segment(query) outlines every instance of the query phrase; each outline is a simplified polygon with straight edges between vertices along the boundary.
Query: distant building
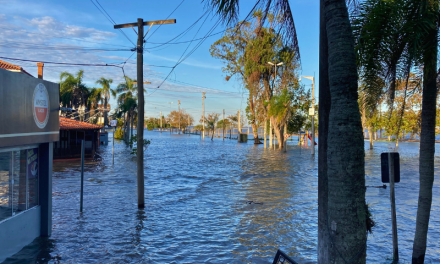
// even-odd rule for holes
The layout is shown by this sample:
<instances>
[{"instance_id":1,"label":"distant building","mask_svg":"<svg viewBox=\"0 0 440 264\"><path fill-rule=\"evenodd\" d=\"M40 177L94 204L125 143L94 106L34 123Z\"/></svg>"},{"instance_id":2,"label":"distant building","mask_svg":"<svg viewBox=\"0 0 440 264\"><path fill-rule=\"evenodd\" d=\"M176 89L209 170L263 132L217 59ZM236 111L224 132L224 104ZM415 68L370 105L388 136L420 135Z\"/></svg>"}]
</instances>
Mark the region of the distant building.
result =
<instances>
[{"instance_id":1,"label":"distant building","mask_svg":"<svg viewBox=\"0 0 440 264\"><path fill-rule=\"evenodd\" d=\"M0 60L0 69L4 69L13 72L17 72L26 74L32 77L34 77L26 71L21 67L4 61Z\"/></svg>"},{"instance_id":2,"label":"distant building","mask_svg":"<svg viewBox=\"0 0 440 264\"><path fill-rule=\"evenodd\" d=\"M69 118L63 117L59 117L60 128L60 141L53 143L54 150L53 159L77 159L81 158L81 141L85 139L85 157L90 159L94 157L96 151L100 144L100 130L102 126L92 124L85 122L77 121Z\"/></svg>"}]
</instances>

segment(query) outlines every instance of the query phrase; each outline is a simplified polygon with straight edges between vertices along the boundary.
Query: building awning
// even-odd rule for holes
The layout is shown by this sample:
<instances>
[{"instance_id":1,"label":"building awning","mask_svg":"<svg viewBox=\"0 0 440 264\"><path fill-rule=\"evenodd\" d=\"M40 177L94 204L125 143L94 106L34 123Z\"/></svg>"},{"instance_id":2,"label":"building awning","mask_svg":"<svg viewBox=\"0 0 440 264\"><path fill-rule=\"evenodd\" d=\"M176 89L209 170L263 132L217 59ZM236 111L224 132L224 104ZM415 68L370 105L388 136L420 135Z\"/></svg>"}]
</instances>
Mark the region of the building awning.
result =
<instances>
[{"instance_id":1,"label":"building awning","mask_svg":"<svg viewBox=\"0 0 440 264\"><path fill-rule=\"evenodd\" d=\"M61 130L98 130L102 128L102 126L97 125L88 123L86 122L77 121L75 120L63 117L59 117L60 129Z\"/></svg>"}]
</instances>

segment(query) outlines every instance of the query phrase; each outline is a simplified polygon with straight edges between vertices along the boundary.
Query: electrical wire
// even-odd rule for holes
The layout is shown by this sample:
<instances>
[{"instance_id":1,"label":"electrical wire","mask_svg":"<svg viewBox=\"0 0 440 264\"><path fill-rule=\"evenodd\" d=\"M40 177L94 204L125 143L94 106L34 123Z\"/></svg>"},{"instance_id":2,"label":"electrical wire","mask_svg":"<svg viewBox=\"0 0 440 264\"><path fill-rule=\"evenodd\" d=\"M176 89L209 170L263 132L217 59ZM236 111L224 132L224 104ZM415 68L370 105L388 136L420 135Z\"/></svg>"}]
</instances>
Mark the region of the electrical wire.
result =
<instances>
[{"instance_id":1,"label":"electrical wire","mask_svg":"<svg viewBox=\"0 0 440 264\"><path fill-rule=\"evenodd\" d=\"M40 62L48 64L68 65L75 66L87 66L106 67L116 67L121 68L121 66L113 64L92 64L74 63L69 63L55 62L36 60L31 60L14 58L6 57L0 57L0 59L5 59L17 61L32 62Z\"/></svg>"},{"instance_id":2,"label":"electrical wire","mask_svg":"<svg viewBox=\"0 0 440 264\"><path fill-rule=\"evenodd\" d=\"M90 0L95 6L107 19L108 20L114 25L116 25L116 23L106 11L98 1L99 0L95 0L97 3L102 9L102 10L92 1L94 0ZM123 29L117 29L135 46L137 45L121 30Z\"/></svg>"},{"instance_id":3,"label":"electrical wire","mask_svg":"<svg viewBox=\"0 0 440 264\"><path fill-rule=\"evenodd\" d=\"M184 2L186 0L182 0L176 8L167 16L165 20L169 18ZM145 41L149 41L147 40L152 37L154 34L163 24L160 24L150 35Z\"/></svg>"}]
</instances>

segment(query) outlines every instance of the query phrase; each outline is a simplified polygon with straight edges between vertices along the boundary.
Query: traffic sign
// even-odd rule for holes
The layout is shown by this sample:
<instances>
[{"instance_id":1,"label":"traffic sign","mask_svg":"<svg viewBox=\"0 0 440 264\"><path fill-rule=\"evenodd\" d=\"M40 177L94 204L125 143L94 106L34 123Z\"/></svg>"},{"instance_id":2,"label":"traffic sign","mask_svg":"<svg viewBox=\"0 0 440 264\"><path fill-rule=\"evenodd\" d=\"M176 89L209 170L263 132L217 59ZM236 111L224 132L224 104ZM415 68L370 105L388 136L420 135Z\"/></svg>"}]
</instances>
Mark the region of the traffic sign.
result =
<instances>
[{"instance_id":1,"label":"traffic sign","mask_svg":"<svg viewBox=\"0 0 440 264\"><path fill-rule=\"evenodd\" d=\"M290 134L285 133L284 135L285 139L288 139L290 136Z\"/></svg>"}]
</instances>

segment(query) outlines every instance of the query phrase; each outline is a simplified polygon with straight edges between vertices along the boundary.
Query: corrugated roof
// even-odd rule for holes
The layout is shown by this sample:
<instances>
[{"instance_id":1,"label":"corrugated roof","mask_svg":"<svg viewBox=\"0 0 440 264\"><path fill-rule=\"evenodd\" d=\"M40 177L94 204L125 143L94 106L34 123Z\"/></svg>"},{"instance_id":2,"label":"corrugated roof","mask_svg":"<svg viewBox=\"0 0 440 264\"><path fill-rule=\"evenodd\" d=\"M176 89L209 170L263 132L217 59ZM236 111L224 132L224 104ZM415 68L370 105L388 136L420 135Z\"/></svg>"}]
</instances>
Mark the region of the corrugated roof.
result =
<instances>
[{"instance_id":1,"label":"corrugated roof","mask_svg":"<svg viewBox=\"0 0 440 264\"><path fill-rule=\"evenodd\" d=\"M4 61L0 60L0 67L1 69L10 70L19 71L23 73L25 73L32 77L33 77L32 75L27 72L21 67Z\"/></svg>"},{"instance_id":2,"label":"corrugated roof","mask_svg":"<svg viewBox=\"0 0 440 264\"><path fill-rule=\"evenodd\" d=\"M102 126L97 125L79 121L74 120L64 117L59 117L60 129L61 130L97 130L102 128Z\"/></svg>"}]
</instances>

